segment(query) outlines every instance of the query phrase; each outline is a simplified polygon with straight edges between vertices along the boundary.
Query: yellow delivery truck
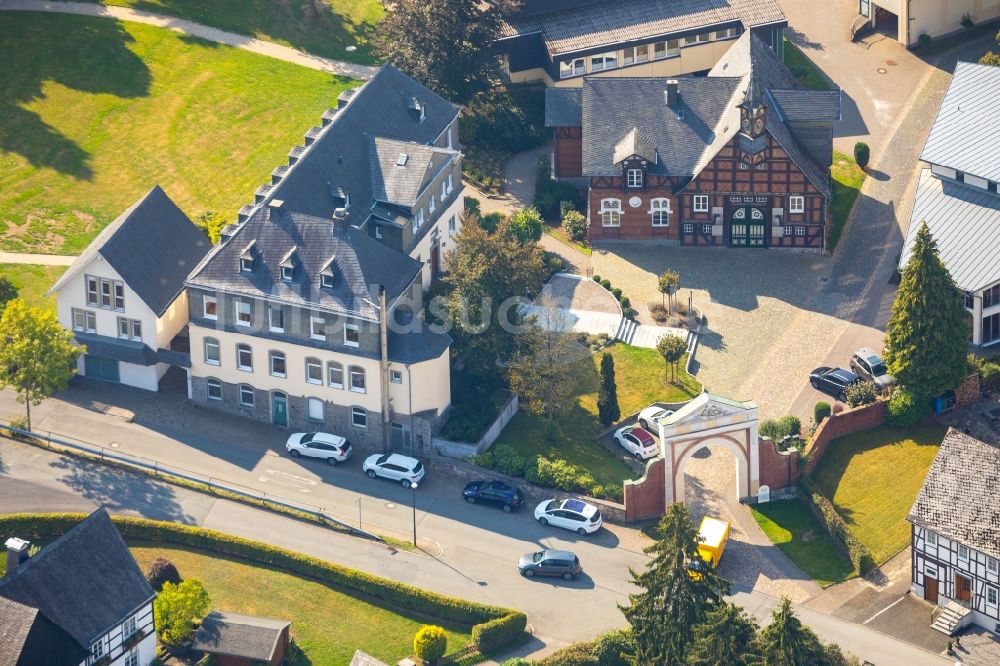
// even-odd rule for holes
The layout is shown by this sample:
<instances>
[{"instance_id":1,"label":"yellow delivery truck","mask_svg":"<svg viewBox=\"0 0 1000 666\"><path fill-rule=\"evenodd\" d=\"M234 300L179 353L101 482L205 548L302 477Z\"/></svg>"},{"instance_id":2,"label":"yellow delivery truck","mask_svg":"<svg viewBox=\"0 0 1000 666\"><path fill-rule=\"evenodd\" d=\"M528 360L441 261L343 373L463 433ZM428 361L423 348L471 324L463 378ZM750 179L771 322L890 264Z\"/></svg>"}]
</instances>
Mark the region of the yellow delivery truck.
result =
<instances>
[{"instance_id":1,"label":"yellow delivery truck","mask_svg":"<svg viewBox=\"0 0 1000 666\"><path fill-rule=\"evenodd\" d=\"M705 562L713 568L717 567L723 555L730 530L730 522L707 516L702 519L699 529L699 538L698 553Z\"/></svg>"}]
</instances>

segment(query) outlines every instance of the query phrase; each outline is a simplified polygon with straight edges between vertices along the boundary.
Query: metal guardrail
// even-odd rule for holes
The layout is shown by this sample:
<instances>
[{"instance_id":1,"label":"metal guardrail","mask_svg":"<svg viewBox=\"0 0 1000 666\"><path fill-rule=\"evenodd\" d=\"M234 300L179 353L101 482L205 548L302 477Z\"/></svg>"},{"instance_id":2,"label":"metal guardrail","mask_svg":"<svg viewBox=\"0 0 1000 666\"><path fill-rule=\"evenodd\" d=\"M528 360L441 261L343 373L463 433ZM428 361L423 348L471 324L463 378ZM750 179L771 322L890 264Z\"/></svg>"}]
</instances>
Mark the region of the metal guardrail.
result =
<instances>
[{"instance_id":1,"label":"metal guardrail","mask_svg":"<svg viewBox=\"0 0 1000 666\"><path fill-rule=\"evenodd\" d=\"M62 434L49 431L42 433L17 428L0 418L0 432L5 431L10 435L35 439L46 444L47 448L71 454L82 453L103 461L110 461L146 472L169 483L169 476L205 486L210 491L222 491L267 507L274 506L298 512L313 517L321 524L336 527L349 533L384 543L383 537L335 518L326 512L326 508L294 501L279 495L271 494L238 484L213 477L137 455L90 443Z\"/></svg>"}]
</instances>

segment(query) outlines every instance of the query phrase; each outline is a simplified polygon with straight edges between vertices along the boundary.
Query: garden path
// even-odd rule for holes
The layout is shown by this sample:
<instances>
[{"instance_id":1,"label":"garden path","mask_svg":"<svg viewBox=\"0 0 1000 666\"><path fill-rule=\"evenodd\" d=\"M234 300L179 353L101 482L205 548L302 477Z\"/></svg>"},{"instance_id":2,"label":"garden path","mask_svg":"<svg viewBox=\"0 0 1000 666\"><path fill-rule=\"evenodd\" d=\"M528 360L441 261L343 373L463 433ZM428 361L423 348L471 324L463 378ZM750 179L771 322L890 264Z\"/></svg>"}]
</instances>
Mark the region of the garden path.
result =
<instances>
[{"instance_id":1,"label":"garden path","mask_svg":"<svg viewBox=\"0 0 1000 666\"><path fill-rule=\"evenodd\" d=\"M77 256L73 255L59 255L43 254L0 252L0 264L25 264L38 265L61 266L69 266L76 260Z\"/></svg>"}]
</instances>

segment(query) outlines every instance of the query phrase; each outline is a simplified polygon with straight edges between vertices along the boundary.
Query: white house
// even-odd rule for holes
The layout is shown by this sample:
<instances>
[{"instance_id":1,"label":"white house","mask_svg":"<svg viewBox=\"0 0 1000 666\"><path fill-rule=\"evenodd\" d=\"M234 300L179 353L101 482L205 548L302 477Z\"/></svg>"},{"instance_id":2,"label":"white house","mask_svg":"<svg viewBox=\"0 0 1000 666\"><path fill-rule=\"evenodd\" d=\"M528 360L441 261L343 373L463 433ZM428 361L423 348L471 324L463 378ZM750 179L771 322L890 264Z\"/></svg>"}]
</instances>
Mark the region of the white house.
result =
<instances>
[{"instance_id":1,"label":"white house","mask_svg":"<svg viewBox=\"0 0 1000 666\"><path fill-rule=\"evenodd\" d=\"M19 538L7 539L7 573L0 581L0 663L21 666L147 666L156 658L156 640L153 612L154 593L105 509L101 508L34 555L28 557L29 543Z\"/></svg>"},{"instance_id":2,"label":"white house","mask_svg":"<svg viewBox=\"0 0 1000 666\"><path fill-rule=\"evenodd\" d=\"M911 577L913 594L937 605L932 626L950 636L971 622L1000 635L1000 467L1000 449L951 428L946 435L908 516L912 529L912 550Z\"/></svg>"},{"instance_id":3,"label":"white house","mask_svg":"<svg viewBox=\"0 0 1000 666\"><path fill-rule=\"evenodd\" d=\"M207 238L169 198L157 185L99 234L49 291L57 296L59 320L65 328L73 331L77 342L87 348L78 361L78 371L81 375L156 391L160 379L171 364L185 365L184 355L171 348L179 345L186 352L184 340L173 341L187 324L187 299L183 289L184 279L211 247Z\"/></svg>"},{"instance_id":4,"label":"white house","mask_svg":"<svg viewBox=\"0 0 1000 666\"><path fill-rule=\"evenodd\" d=\"M937 38L963 30L963 20L966 16L976 24L993 20L1000 16L1000 1L996 0L857 0L859 15L870 19L876 27L884 30L906 46L917 46L922 35Z\"/></svg>"}]
</instances>

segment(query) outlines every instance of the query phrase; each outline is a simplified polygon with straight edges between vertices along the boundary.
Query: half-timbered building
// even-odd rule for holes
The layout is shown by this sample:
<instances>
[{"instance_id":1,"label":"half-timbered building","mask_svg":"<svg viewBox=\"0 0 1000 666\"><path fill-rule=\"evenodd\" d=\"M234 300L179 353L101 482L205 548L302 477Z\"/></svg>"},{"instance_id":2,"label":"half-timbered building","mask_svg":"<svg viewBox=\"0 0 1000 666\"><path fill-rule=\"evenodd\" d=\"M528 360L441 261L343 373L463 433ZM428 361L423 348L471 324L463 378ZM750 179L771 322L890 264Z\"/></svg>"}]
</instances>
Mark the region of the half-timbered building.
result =
<instances>
[{"instance_id":1,"label":"half-timbered building","mask_svg":"<svg viewBox=\"0 0 1000 666\"><path fill-rule=\"evenodd\" d=\"M582 90L554 89L546 90L546 122L555 130L554 165L556 178L582 178L588 186L588 237L593 242L608 240L658 240L687 245L796 248L823 251L831 190L829 171L832 155L832 124L841 116L839 91L805 91L766 43L749 33L741 37L706 77L666 78L585 78Z\"/></svg>"},{"instance_id":2,"label":"half-timbered building","mask_svg":"<svg viewBox=\"0 0 1000 666\"><path fill-rule=\"evenodd\" d=\"M933 627L950 635L972 622L995 633L1000 633L1000 493L1000 449L951 428L946 435L908 516L911 526L912 556L911 571L912 593L938 606L933 617Z\"/></svg>"}]
</instances>

